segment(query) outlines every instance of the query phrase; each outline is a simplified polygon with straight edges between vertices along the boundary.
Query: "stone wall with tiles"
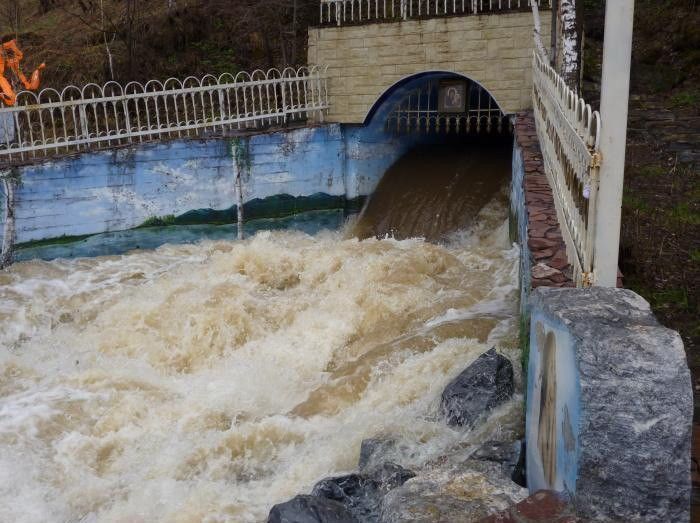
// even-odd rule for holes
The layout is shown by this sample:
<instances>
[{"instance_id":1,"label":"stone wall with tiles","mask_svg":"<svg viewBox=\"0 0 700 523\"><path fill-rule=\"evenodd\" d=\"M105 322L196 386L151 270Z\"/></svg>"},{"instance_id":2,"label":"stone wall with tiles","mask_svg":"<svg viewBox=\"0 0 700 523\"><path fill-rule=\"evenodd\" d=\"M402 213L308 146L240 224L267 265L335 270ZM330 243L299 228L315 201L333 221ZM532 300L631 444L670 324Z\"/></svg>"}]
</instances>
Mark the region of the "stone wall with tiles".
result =
<instances>
[{"instance_id":1,"label":"stone wall with tiles","mask_svg":"<svg viewBox=\"0 0 700 523\"><path fill-rule=\"evenodd\" d=\"M571 277L571 267L568 261L566 247L558 219L553 193L545 175L542 155L537 137L534 118L531 112L521 112L516 115L514 126L514 145L512 195L511 199L518 222L518 239L523 248L524 269L529 279L531 289L543 286L554 287L574 287Z\"/></svg>"},{"instance_id":2,"label":"stone wall with tiles","mask_svg":"<svg viewBox=\"0 0 700 523\"><path fill-rule=\"evenodd\" d=\"M328 65L330 101L329 121L345 123L362 123L377 100L391 87L407 77L429 71L441 71L457 73L476 81L489 91L504 112L508 114L531 107L533 24L532 14L529 9L519 12L446 17L337 27L313 28L309 30L308 63ZM548 42L550 17L542 16L543 38Z\"/></svg>"},{"instance_id":3,"label":"stone wall with tiles","mask_svg":"<svg viewBox=\"0 0 700 523\"><path fill-rule=\"evenodd\" d=\"M532 290L541 287L575 287L571 275L571 267L567 259L566 246L564 242L555 207L554 197L544 172L544 166L532 112L519 112L514 119L514 138L510 202L511 206L511 237L521 246L520 269L521 308L520 333L521 344L525 366L529 353L529 335L530 313L529 300Z\"/></svg>"}]
</instances>

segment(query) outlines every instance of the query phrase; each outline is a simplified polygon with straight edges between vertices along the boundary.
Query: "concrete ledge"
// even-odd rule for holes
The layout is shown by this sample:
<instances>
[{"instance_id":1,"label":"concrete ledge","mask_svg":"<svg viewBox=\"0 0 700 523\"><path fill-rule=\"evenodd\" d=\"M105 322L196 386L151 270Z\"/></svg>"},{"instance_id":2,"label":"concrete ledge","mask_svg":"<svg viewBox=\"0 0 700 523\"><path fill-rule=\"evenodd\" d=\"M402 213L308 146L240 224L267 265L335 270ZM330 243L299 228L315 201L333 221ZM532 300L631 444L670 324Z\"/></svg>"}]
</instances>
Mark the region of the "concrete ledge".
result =
<instances>
[{"instance_id":1,"label":"concrete ledge","mask_svg":"<svg viewBox=\"0 0 700 523\"><path fill-rule=\"evenodd\" d=\"M632 291L619 289L566 289L540 288L532 292L526 429L528 486L532 492L542 489L551 489L570 494L580 516L603 521L689 522L691 424L693 408L691 380L681 339L678 333L661 326L652 314L648 303Z\"/></svg>"}]
</instances>

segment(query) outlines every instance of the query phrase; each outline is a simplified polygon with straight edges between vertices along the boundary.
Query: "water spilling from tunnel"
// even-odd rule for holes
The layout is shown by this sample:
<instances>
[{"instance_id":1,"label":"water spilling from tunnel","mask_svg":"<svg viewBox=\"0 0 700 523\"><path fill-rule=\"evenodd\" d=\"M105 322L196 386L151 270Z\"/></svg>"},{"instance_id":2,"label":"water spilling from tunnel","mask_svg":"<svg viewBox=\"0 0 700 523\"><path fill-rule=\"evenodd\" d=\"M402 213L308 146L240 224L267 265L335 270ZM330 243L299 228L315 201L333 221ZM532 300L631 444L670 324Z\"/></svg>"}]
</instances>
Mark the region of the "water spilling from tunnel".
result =
<instances>
[{"instance_id":1,"label":"water spilling from tunnel","mask_svg":"<svg viewBox=\"0 0 700 523\"><path fill-rule=\"evenodd\" d=\"M357 221L344 229L307 234L298 230L262 231L245 240L213 239L114 256L20 262L0 275L0 521L106 521L135 522L264 521L271 506L307 490L322 477L355 469L362 439L386 433L401 442L401 465L419 470L457 443L477 443L520 428L522 408L519 395L495 412L484 425L470 433L450 428L436 415L439 396L446 383L492 345L517 359L517 249L508 242L506 190L509 152L507 148L417 149L389 171Z\"/></svg>"},{"instance_id":2,"label":"water spilling from tunnel","mask_svg":"<svg viewBox=\"0 0 700 523\"><path fill-rule=\"evenodd\" d=\"M375 237L381 238L390 236L399 239L421 237L433 242L446 241L453 232L467 229L478 215L479 211L503 189L508 180L511 160L506 148L493 143L485 143L478 145L427 145L413 149L393 165L386 173L364 207L357 223L350 233L360 238Z\"/></svg>"}]
</instances>

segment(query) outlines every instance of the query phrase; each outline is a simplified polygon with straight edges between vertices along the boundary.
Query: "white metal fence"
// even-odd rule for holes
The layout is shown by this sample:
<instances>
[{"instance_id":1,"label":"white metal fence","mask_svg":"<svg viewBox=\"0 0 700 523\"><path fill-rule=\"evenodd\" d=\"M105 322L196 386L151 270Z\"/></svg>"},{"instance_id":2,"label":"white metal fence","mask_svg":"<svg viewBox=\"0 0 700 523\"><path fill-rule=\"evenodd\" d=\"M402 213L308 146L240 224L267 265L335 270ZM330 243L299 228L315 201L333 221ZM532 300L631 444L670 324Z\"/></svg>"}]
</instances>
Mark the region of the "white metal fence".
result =
<instances>
[{"instance_id":1,"label":"white metal fence","mask_svg":"<svg viewBox=\"0 0 700 523\"><path fill-rule=\"evenodd\" d=\"M534 0L320 0L320 18L321 24L334 24L338 25L395 19L404 19L435 16L477 14L529 8ZM549 8L552 0L535 0L536 5Z\"/></svg>"},{"instance_id":2,"label":"white metal fence","mask_svg":"<svg viewBox=\"0 0 700 523\"><path fill-rule=\"evenodd\" d=\"M268 127L315 116L321 119L329 106L326 71L319 67L258 71L252 73L224 74L218 77L207 75L201 78L189 77L182 81L172 78L162 82L153 80L146 83L131 82L123 86L113 81L103 85L89 84L81 88L69 86L60 91L48 88L36 93L25 91L18 93L16 106L0 109L0 165L7 165L52 156L157 139L198 136L207 131L214 133L235 130L245 130Z\"/></svg>"},{"instance_id":3,"label":"white metal fence","mask_svg":"<svg viewBox=\"0 0 700 523\"><path fill-rule=\"evenodd\" d=\"M545 172L553 191L557 212L566 244L568 257L573 269L573 277L577 286L592 286L596 216L600 162L599 141L602 121L599 113L593 110L578 94L568 87L565 81L550 64L536 28L535 35L536 43L533 55L533 106L538 136L543 155Z\"/></svg>"}]
</instances>

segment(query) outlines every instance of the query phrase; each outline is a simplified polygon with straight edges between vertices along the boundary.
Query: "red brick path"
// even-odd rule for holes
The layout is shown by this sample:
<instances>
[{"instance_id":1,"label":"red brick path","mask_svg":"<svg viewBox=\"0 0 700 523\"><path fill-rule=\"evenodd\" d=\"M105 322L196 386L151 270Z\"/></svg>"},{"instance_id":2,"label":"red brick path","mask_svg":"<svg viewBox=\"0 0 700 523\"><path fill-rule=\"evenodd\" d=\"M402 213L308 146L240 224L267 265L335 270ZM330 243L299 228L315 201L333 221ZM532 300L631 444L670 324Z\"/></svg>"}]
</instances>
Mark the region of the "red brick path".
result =
<instances>
[{"instance_id":1,"label":"red brick path","mask_svg":"<svg viewBox=\"0 0 700 523\"><path fill-rule=\"evenodd\" d=\"M525 203L528 216L528 245L532 258L531 280L533 289L541 286L554 287L575 287L571 277L571 267L568 261L566 250L556 211L553 194L545 175L543 161L532 111L517 113L515 124L515 139L522 151L525 171L524 180Z\"/></svg>"},{"instance_id":2,"label":"red brick path","mask_svg":"<svg viewBox=\"0 0 700 523\"><path fill-rule=\"evenodd\" d=\"M480 523L577 523L581 521L574 514L573 510L566 500L559 494L555 492L542 490L537 492L523 501L498 514L493 515L481 520Z\"/></svg>"}]
</instances>

